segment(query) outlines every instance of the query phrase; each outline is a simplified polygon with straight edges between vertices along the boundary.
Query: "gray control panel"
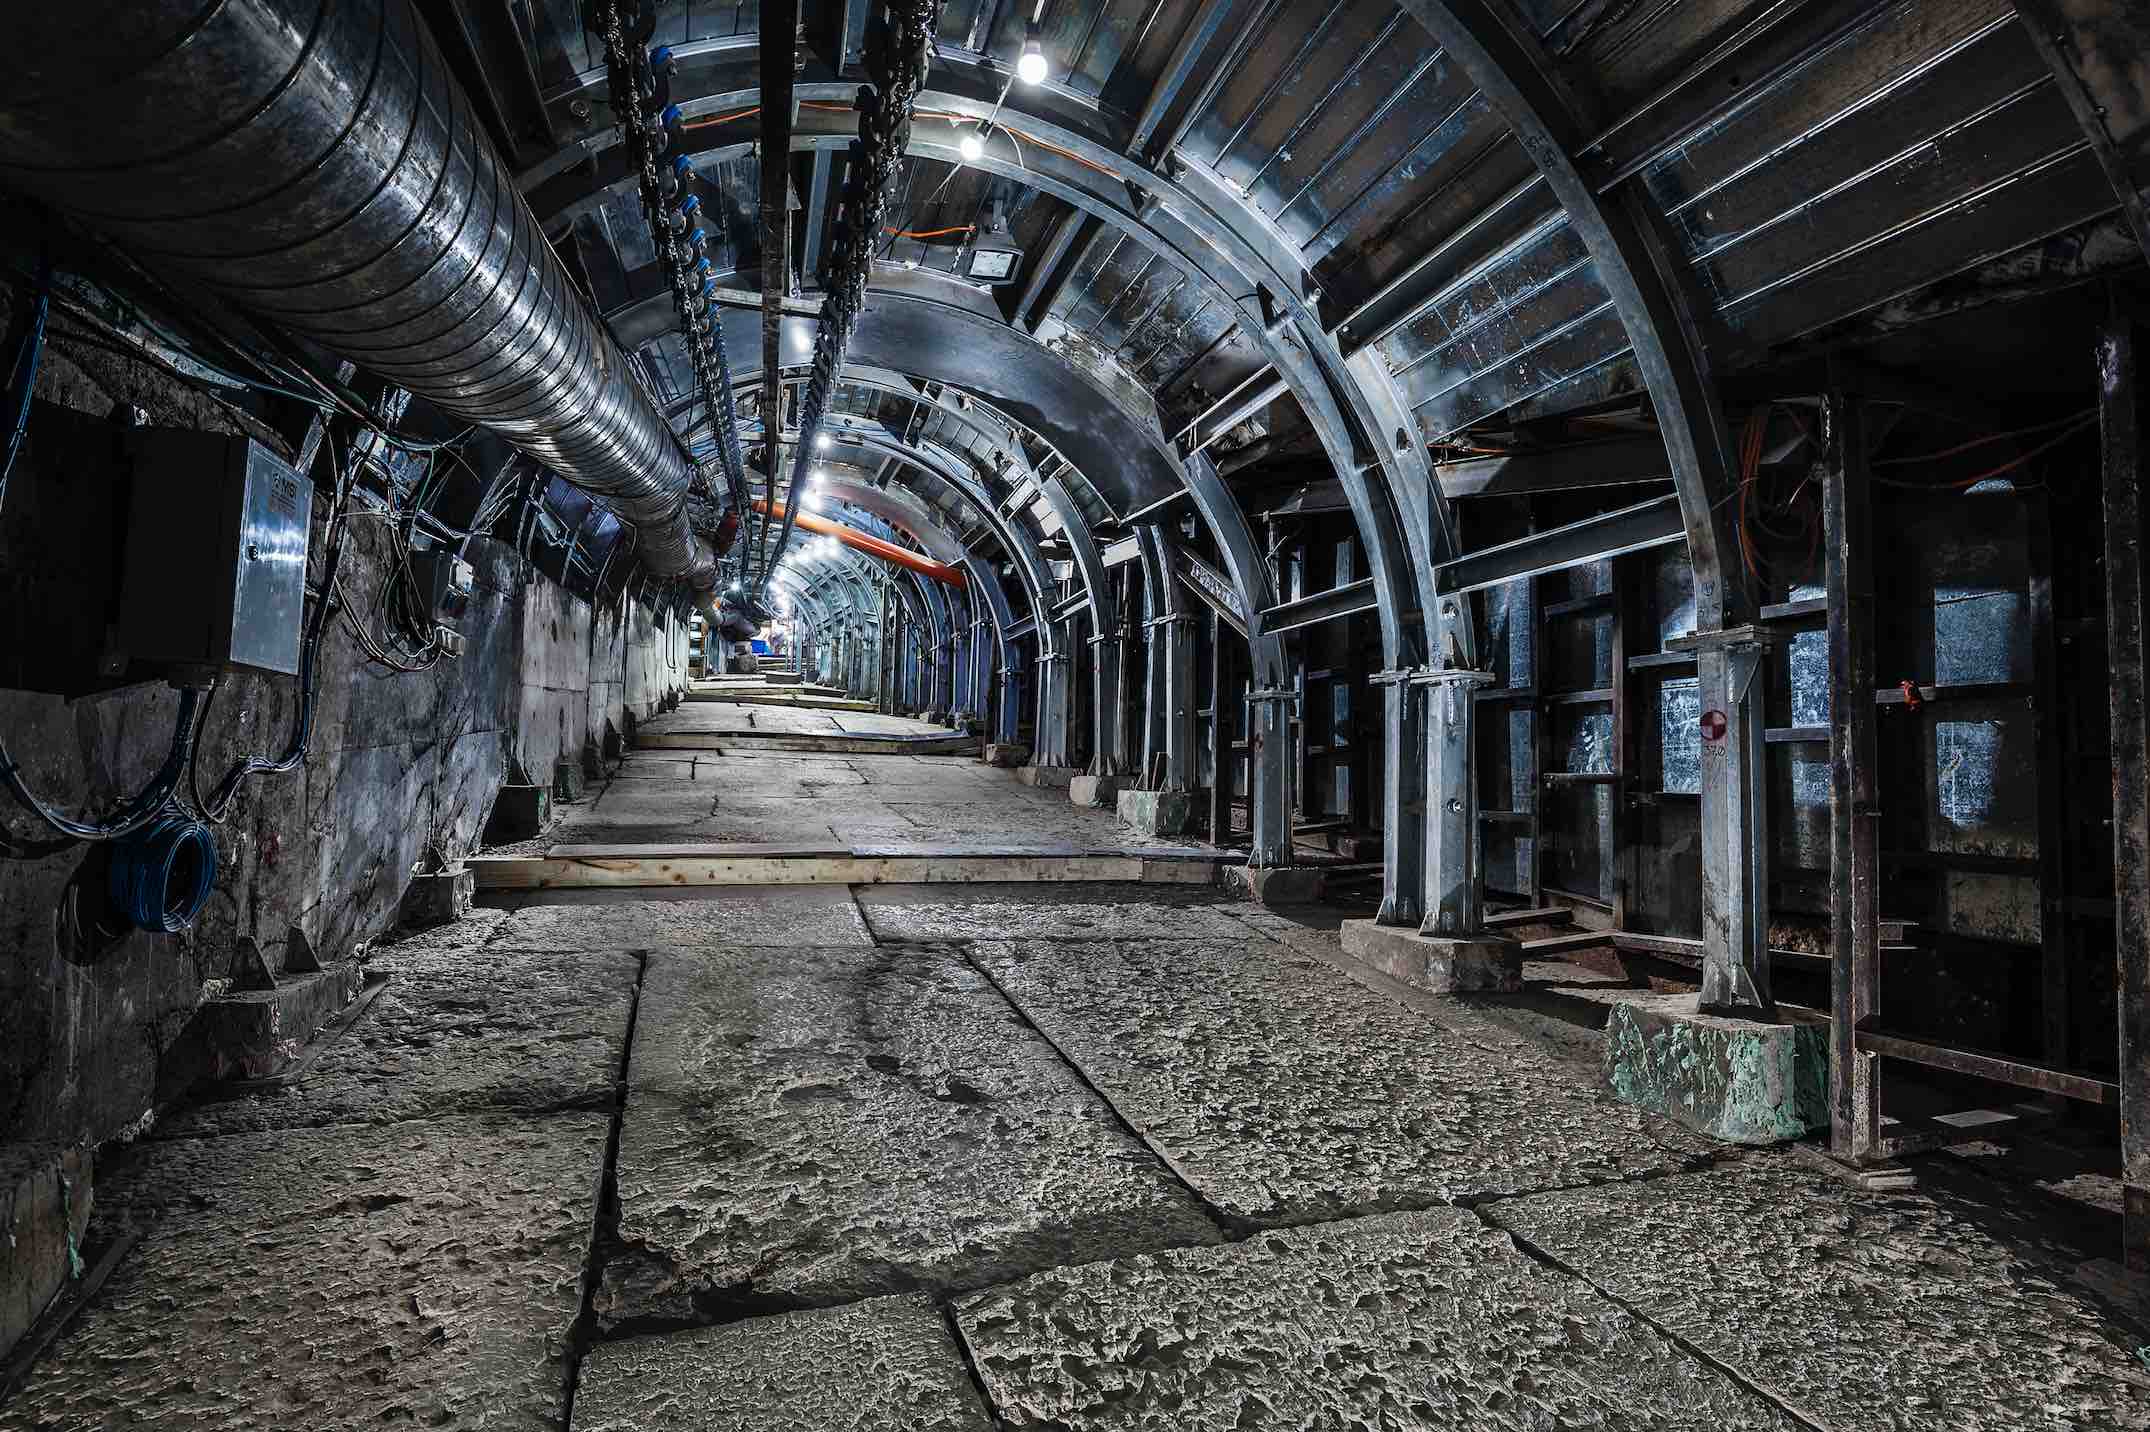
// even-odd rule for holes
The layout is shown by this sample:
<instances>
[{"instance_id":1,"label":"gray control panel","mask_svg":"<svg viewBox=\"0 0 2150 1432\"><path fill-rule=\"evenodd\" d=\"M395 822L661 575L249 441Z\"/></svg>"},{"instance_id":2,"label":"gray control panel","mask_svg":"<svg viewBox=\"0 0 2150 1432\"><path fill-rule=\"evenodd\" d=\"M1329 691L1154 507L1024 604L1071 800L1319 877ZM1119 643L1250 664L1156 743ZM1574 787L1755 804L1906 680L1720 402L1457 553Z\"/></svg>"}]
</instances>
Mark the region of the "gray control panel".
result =
<instances>
[{"instance_id":1,"label":"gray control panel","mask_svg":"<svg viewBox=\"0 0 2150 1432\"><path fill-rule=\"evenodd\" d=\"M206 671L240 668L290 675L298 674L313 491L312 484L254 439L151 428L128 436L133 465L119 637L127 661L145 666Z\"/></svg>"}]
</instances>

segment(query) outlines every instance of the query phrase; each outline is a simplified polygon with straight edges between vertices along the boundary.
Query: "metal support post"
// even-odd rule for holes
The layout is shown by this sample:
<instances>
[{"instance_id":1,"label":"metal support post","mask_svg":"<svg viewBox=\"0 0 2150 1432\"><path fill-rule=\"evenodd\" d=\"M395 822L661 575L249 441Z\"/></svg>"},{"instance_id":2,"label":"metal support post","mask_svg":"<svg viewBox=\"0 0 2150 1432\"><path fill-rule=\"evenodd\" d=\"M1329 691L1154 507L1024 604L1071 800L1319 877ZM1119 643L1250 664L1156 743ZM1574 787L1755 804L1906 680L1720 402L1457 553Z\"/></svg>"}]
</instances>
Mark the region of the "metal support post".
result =
<instances>
[{"instance_id":1,"label":"metal support post","mask_svg":"<svg viewBox=\"0 0 2150 1432\"><path fill-rule=\"evenodd\" d=\"M1409 684L1424 688L1425 727L1423 881L1422 934L1446 938L1474 937L1482 933L1482 887L1475 859L1476 807L1473 755L1474 690L1495 680L1491 672L1438 668L1414 674Z\"/></svg>"},{"instance_id":2,"label":"metal support post","mask_svg":"<svg viewBox=\"0 0 2150 1432\"><path fill-rule=\"evenodd\" d=\"M1777 638L1768 629L1752 625L1697 633L1667 645L1696 653L1702 711L1701 783L1703 955L1701 1010L1718 1015L1772 1021L1777 1017L1771 992L1767 945L1769 842L1767 823L1766 656Z\"/></svg>"},{"instance_id":3,"label":"metal support post","mask_svg":"<svg viewBox=\"0 0 2150 1432\"><path fill-rule=\"evenodd\" d=\"M1824 409L1824 527L1830 692L1831 940L1832 1008L1831 1052L1831 1153L1851 1163L1871 1158L1879 1140L1879 1095L1872 1056L1857 1049L1857 1032L1877 1011L1879 986L1879 888L1874 625L1873 542L1863 414L1857 397L1832 389Z\"/></svg>"},{"instance_id":4,"label":"metal support post","mask_svg":"<svg viewBox=\"0 0 2150 1432\"><path fill-rule=\"evenodd\" d=\"M1214 612L1210 618L1211 718L1212 776L1210 788L1209 817L1210 838L1213 844L1225 845L1233 835L1232 798L1236 777L1236 754L1232 749L1235 725L1232 712L1238 701L1229 648L1230 630Z\"/></svg>"},{"instance_id":5,"label":"metal support post","mask_svg":"<svg viewBox=\"0 0 2150 1432\"><path fill-rule=\"evenodd\" d=\"M1292 707L1300 695L1293 687L1255 689L1248 694L1252 717L1249 741L1248 773L1251 845L1248 861L1249 868L1279 867L1294 863L1291 802Z\"/></svg>"},{"instance_id":6,"label":"metal support post","mask_svg":"<svg viewBox=\"0 0 2150 1432\"><path fill-rule=\"evenodd\" d=\"M1120 643L1117 629L1109 629L1088 638L1091 649L1092 755L1086 773L1101 776L1114 776L1122 773L1117 734L1122 724L1120 685Z\"/></svg>"},{"instance_id":7,"label":"metal support post","mask_svg":"<svg viewBox=\"0 0 2150 1432\"><path fill-rule=\"evenodd\" d=\"M1424 701L1411 683L1422 672L1414 667L1375 672L1367 680L1382 692L1385 780L1380 821L1383 859L1382 899L1375 923L1417 928L1425 917L1425 825L1427 818Z\"/></svg>"},{"instance_id":8,"label":"metal support post","mask_svg":"<svg viewBox=\"0 0 2150 1432\"><path fill-rule=\"evenodd\" d=\"M2115 314L2102 335L2097 355L2104 505L2116 919L2116 975L2123 1195L2123 1249L2126 1268L2138 1279L2150 1274L2150 770L2150 722L2146 722L2142 485L2144 382L2141 366L2142 330L2126 317Z\"/></svg>"},{"instance_id":9,"label":"metal support post","mask_svg":"<svg viewBox=\"0 0 2150 1432\"><path fill-rule=\"evenodd\" d=\"M1189 793L1196 788L1196 618L1190 613L1180 612L1149 620L1150 746L1145 753L1145 772L1162 770L1159 790Z\"/></svg>"},{"instance_id":10,"label":"metal support post","mask_svg":"<svg viewBox=\"0 0 2150 1432\"><path fill-rule=\"evenodd\" d=\"M1066 705L1068 653L1064 650L1041 652L1037 665L1037 718L1032 763L1038 766L1065 766L1067 762L1067 714Z\"/></svg>"}]
</instances>

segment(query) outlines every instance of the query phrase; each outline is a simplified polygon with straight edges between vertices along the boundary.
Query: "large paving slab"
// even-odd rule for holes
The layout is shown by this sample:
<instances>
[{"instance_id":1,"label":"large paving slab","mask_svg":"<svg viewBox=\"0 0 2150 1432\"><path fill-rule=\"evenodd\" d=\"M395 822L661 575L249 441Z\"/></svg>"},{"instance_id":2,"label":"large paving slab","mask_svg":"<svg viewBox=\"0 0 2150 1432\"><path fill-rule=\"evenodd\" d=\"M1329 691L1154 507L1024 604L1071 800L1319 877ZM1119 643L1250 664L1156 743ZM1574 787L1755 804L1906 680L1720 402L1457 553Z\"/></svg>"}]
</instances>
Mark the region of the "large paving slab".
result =
<instances>
[{"instance_id":1,"label":"large paving slab","mask_svg":"<svg viewBox=\"0 0 2150 1432\"><path fill-rule=\"evenodd\" d=\"M1249 932L1237 940L985 941L972 954L1028 1016L1194 1188L1233 1217L1266 1224L1301 1222L1656 1174L1688 1167L1711 1147L1694 1135L1614 1102L1557 1060L1522 1049L1487 1049L1423 1019L1399 1001L1352 982L1328 963Z\"/></svg>"},{"instance_id":2,"label":"large paving slab","mask_svg":"<svg viewBox=\"0 0 2150 1432\"><path fill-rule=\"evenodd\" d=\"M910 1289L978 1287L1058 1263L1215 1239L1219 1233L1193 1199L961 957L948 951L795 948L655 953L649 959L617 1161L621 1251L608 1262L598 1308L609 1321L840 1301Z\"/></svg>"},{"instance_id":3,"label":"large paving slab","mask_svg":"<svg viewBox=\"0 0 2150 1432\"><path fill-rule=\"evenodd\" d=\"M746 886L693 891L693 898L619 900L615 891L547 892L542 903L515 910L493 938L493 949L532 951L585 951L716 945L868 945L872 940L847 889L841 886Z\"/></svg>"},{"instance_id":4,"label":"large paving slab","mask_svg":"<svg viewBox=\"0 0 2150 1432\"><path fill-rule=\"evenodd\" d=\"M1034 883L983 883L957 887L921 886L860 887L856 897L877 939L897 941L1044 939L1115 939L1251 938L1229 911L1235 899L1213 888L1102 884L1070 886Z\"/></svg>"},{"instance_id":5,"label":"large paving slab","mask_svg":"<svg viewBox=\"0 0 2150 1432\"><path fill-rule=\"evenodd\" d=\"M1758 1155L1710 1170L1638 1186L1577 1190L1493 1204L1488 1214L1521 1238L1833 1432L1979 1432L1983 1429L2150 1427L2150 1370L2139 1351L2150 1339L2110 1314L2067 1280L2076 1251L2054 1243L2055 1211L2039 1199L1930 1160L1921 1161L1923 1192L1910 1196L1863 1195L1815 1174L1785 1155Z\"/></svg>"},{"instance_id":6,"label":"large paving slab","mask_svg":"<svg viewBox=\"0 0 2150 1432\"><path fill-rule=\"evenodd\" d=\"M390 980L361 1020L325 1051L296 1084L226 1099L211 1099L171 1113L155 1129L159 1138L340 1123L382 1123L488 1109L529 1113L568 1107L610 1107L616 1097L641 961L633 954L598 949L570 954L488 950L437 940L384 948L369 957L368 970L388 974ZM498 927L500 915L473 923L478 932Z\"/></svg>"},{"instance_id":7,"label":"large paving slab","mask_svg":"<svg viewBox=\"0 0 2150 1432\"><path fill-rule=\"evenodd\" d=\"M954 1317L1004 1426L1091 1432L1231 1432L1252 1427L1418 1432L1422 1429L1634 1429L1639 1432L1793 1429L1798 1424L1580 1284L1537 1265L1466 1211L1434 1210L1262 1233L1244 1243L1054 1270L958 1301Z\"/></svg>"},{"instance_id":8,"label":"large paving slab","mask_svg":"<svg viewBox=\"0 0 2150 1432\"><path fill-rule=\"evenodd\" d=\"M395 1425L557 1430L564 1409L567 1346L577 1312L610 1118L598 1112L522 1120L483 1118L251 1134L140 1145L130 1166L100 1173L101 1217L163 1215L0 1412L0 1428L62 1432L131 1427L206 1429L373 1429Z\"/></svg>"},{"instance_id":9,"label":"large paving slab","mask_svg":"<svg viewBox=\"0 0 2150 1432\"><path fill-rule=\"evenodd\" d=\"M991 1427L941 1314L925 1296L910 1295L741 1321L726 1326L600 1343L583 1359L576 1396L572 1432L774 1432L778 1429L813 1429L817 1432L988 1432Z\"/></svg>"}]
</instances>

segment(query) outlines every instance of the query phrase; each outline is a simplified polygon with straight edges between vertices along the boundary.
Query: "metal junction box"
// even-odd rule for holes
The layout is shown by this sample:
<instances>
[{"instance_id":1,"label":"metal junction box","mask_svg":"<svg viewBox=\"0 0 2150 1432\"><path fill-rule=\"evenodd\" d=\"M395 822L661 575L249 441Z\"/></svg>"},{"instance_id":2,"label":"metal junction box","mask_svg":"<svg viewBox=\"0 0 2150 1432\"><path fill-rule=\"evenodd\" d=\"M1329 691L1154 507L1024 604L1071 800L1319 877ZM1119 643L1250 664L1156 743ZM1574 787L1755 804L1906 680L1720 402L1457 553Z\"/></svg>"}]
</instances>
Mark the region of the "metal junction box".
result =
<instances>
[{"instance_id":1,"label":"metal junction box","mask_svg":"<svg viewBox=\"0 0 2150 1432\"><path fill-rule=\"evenodd\" d=\"M311 484L254 439L165 429L143 429L127 435L133 463L118 630L119 643L130 663L209 672L239 668L289 675L298 673L310 529Z\"/></svg>"}]
</instances>

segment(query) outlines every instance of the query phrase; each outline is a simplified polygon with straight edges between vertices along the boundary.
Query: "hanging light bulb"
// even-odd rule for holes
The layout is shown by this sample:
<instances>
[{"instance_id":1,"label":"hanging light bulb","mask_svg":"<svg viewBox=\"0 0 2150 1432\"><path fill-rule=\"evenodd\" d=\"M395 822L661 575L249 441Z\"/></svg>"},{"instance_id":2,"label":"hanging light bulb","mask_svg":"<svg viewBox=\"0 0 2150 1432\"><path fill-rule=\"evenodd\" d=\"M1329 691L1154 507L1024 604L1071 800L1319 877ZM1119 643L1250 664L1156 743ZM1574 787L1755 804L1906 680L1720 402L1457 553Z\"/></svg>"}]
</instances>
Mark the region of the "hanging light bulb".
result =
<instances>
[{"instance_id":1,"label":"hanging light bulb","mask_svg":"<svg viewBox=\"0 0 2150 1432\"><path fill-rule=\"evenodd\" d=\"M1049 70L1036 22L1032 20L1026 27L1025 39L1016 64L1017 77L1026 85L1035 86L1044 82L1047 77Z\"/></svg>"},{"instance_id":2,"label":"hanging light bulb","mask_svg":"<svg viewBox=\"0 0 2150 1432\"><path fill-rule=\"evenodd\" d=\"M827 433L817 433L814 445L817 451L827 451L831 445L832 440Z\"/></svg>"},{"instance_id":3,"label":"hanging light bulb","mask_svg":"<svg viewBox=\"0 0 2150 1432\"><path fill-rule=\"evenodd\" d=\"M966 132L960 137L958 146L960 155L964 160L975 162L983 157L985 146L982 138L977 132Z\"/></svg>"}]
</instances>

